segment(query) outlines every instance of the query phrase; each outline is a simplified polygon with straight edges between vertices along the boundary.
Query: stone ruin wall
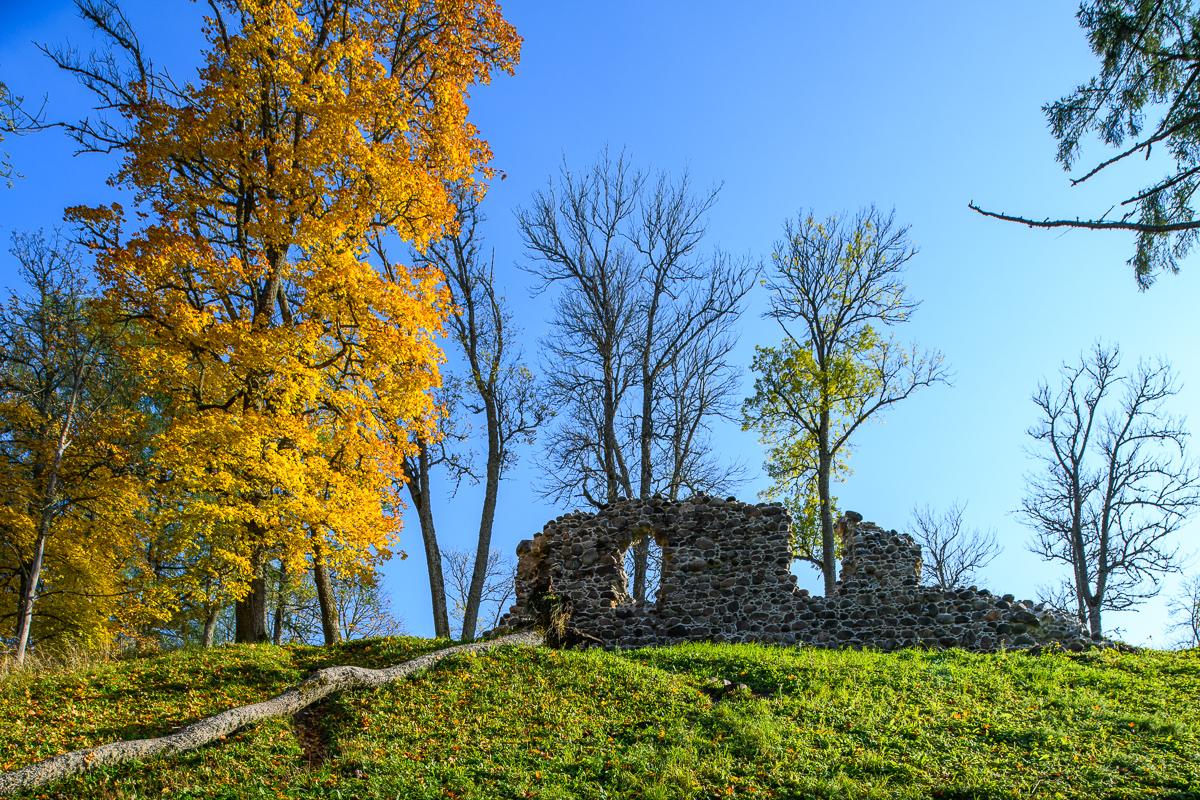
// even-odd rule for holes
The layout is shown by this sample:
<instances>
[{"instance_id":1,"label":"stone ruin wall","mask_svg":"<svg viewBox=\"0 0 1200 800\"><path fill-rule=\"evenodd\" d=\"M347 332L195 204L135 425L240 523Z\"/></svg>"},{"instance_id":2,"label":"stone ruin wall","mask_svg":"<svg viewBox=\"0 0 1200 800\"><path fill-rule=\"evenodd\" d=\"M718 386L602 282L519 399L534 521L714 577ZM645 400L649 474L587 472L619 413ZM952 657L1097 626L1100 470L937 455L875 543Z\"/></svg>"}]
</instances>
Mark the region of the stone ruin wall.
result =
<instances>
[{"instance_id":1,"label":"stone ruin wall","mask_svg":"<svg viewBox=\"0 0 1200 800\"><path fill-rule=\"evenodd\" d=\"M870 647L887 650L913 646L954 647L983 651L1057 644L1076 651L1095 644L1076 620L1059 612L972 587L946 591L920 585L921 549L910 536L884 530L849 511L837 522L843 552L842 579L832 597L815 596L795 585L787 512L776 504L750 504L700 495L680 502L660 498L618 501L592 513L578 511L551 520L539 534L519 544L516 601L498 631L545 623L553 608L566 613L566 641L613 647L632 647L700 640L794 644L828 647ZM652 536L662 548L661 576L656 599L640 605L631 599L623 567L625 553L640 536Z\"/></svg>"}]
</instances>

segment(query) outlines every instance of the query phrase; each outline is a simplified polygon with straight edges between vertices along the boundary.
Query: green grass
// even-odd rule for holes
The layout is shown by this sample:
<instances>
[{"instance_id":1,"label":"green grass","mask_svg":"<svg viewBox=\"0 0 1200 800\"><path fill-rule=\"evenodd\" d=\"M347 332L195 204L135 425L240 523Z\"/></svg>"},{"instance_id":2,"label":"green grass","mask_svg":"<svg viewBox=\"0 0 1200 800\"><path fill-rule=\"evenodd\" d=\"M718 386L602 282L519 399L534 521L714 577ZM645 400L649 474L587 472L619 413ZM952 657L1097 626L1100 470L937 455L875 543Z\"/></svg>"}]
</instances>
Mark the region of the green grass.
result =
<instances>
[{"instance_id":1,"label":"green grass","mask_svg":"<svg viewBox=\"0 0 1200 800\"><path fill-rule=\"evenodd\" d=\"M1200 652L976 655L957 651L880 653L733 645L689 645L614 653L513 649L449 658L424 675L375 692L350 692L327 702L309 719L266 722L192 754L101 771L30 793L26 797L331 798L679 798L696 797L933 798L1200 798ZM115 739L159 734L230 705L263 699L317 667L341 662L377 666L402 661L446 643L415 639L387 639L327 648L244 646L174 653L40 676L16 674L0 679L0 767L12 768L52 754ZM747 685L713 698L704 688L713 677Z\"/></svg>"}]
</instances>

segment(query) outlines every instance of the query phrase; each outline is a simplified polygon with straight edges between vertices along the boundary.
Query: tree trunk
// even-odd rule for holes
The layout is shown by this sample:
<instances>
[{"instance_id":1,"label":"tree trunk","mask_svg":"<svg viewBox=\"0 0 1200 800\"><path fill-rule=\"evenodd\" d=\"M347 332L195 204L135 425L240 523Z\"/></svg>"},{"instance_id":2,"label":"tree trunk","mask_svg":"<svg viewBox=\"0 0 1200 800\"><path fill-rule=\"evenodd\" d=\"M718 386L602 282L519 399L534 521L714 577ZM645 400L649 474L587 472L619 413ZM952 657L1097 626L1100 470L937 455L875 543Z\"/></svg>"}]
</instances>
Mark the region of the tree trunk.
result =
<instances>
[{"instance_id":1,"label":"tree trunk","mask_svg":"<svg viewBox=\"0 0 1200 800\"><path fill-rule=\"evenodd\" d=\"M632 597L638 603L644 603L647 598L647 579L650 545L649 533L636 538L632 544L633 565Z\"/></svg>"},{"instance_id":2,"label":"tree trunk","mask_svg":"<svg viewBox=\"0 0 1200 800\"><path fill-rule=\"evenodd\" d=\"M451 638L451 631L449 621L442 561L432 509L429 478L431 466L427 445L421 442L418 452L416 470L411 468L407 459L405 463L406 481L413 504L417 511L426 558L435 636L439 638Z\"/></svg>"},{"instance_id":3,"label":"tree trunk","mask_svg":"<svg viewBox=\"0 0 1200 800\"><path fill-rule=\"evenodd\" d=\"M45 544L48 537L48 522L42 521L35 545L34 553L21 584L21 594L19 598L14 659L18 664L23 663L29 642L35 601L44 559Z\"/></svg>"},{"instance_id":4,"label":"tree trunk","mask_svg":"<svg viewBox=\"0 0 1200 800\"><path fill-rule=\"evenodd\" d=\"M646 501L651 497L652 483L653 402L654 378L648 362L652 342L648 340L643 343L642 370L642 394L641 423L639 433L640 462L639 477L639 498ZM633 545L633 599L638 603L645 603L647 596L647 577L650 546L649 534L637 539ZM652 335L653 329L653 316L652 315L647 329ZM656 294L654 307L658 306Z\"/></svg>"},{"instance_id":5,"label":"tree trunk","mask_svg":"<svg viewBox=\"0 0 1200 800\"><path fill-rule=\"evenodd\" d=\"M602 414L603 463L606 480L606 502L611 504L619 498L619 479L616 458L617 448L615 430L616 403L613 371L611 363L611 356L606 356L604 366L604 378Z\"/></svg>"},{"instance_id":6,"label":"tree trunk","mask_svg":"<svg viewBox=\"0 0 1200 800\"><path fill-rule=\"evenodd\" d=\"M220 605L214 605L207 610L203 633L202 646L206 648L211 648L214 644L216 628L221 610Z\"/></svg>"},{"instance_id":7,"label":"tree trunk","mask_svg":"<svg viewBox=\"0 0 1200 800\"><path fill-rule=\"evenodd\" d=\"M275 606L272 635L272 642L276 645L282 645L283 625L284 621L287 586L287 573L286 566L281 562L277 585L276 608Z\"/></svg>"},{"instance_id":8,"label":"tree trunk","mask_svg":"<svg viewBox=\"0 0 1200 800\"><path fill-rule=\"evenodd\" d=\"M829 433L829 412L823 412L820 421L818 448L818 492L821 522L822 550L822 566L825 596L830 597L836 592L837 572L836 548L830 486L830 476L833 459L828 447Z\"/></svg>"},{"instance_id":9,"label":"tree trunk","mask_svg":"<svg viewBox=\"0 0 1200 800\"><path fill-rule=\"evenodd\" d=\"M1102 630L1101 607L1099 602L1088 605L1088 625L1090 634L1093 639L1101 639L1103 635Z\"/></svg>"},{"instance_id":10,"label":"tree trunk","mask_svg":"<svg viewBox=\"0 0 1200 800\"><path fill-rule=\"evenodd\" d=\"M63 455L66 445L67 432L73 416L75 399L73 399L58 439L58 445L51 464L44 489L42 506L38 518L38 529L33 556L28 565L18 604L18 612L14 658L19 665L25 657L31 632L33 612L44 562L45 547L51 531L52 513L58 497L57 491ZM36 468L35 475L43 474L40 468Z\"/></svg>"},{"instance_id":11,"label":"tree trunk","mask_svg":"<svg viewBox=\"0 0 1200 800\"><path fill-rule=\"evenodd\" d=\"M340 619L323 549L318 541L314 547L313 574L320 611L324 643L328 645L336 644L341 640Z\"/></svg>"},{"instance_id":12,"label":"tree trunk","mask_svg":"<svg viewBox=\"0 0 1200 800\"><path fill-rule=\"evenodd\" d=\"M491 552L490 546L497 500L501 463L499 431L499 413L494 396L484 397L488 431L488 445L485 490L471 582L464 612L462 635L464 641L475 640L482 595L487 577L489 559Z\"/></svg>"},{"instance_id":13,"label":"tree trunk","mask_svg":"<svg viewBox=\"0 0 1200 800\"><path fill-rule=\"evenodd\" d=\"M261 556L257 556L254 563L254 575L250 582L249 590L245 596L235 602L235 641L239 643L259 643L267 640L266 619L266 582L264 574L264 562Z\"/></svg>"},{"instance_id":14,"label":"tree trunk","mask_svg":"<svg viewBox=\"0 0 1200 800\"><path fill-rule=\"evenodd\" d=\"M1099 610L1100 598L1091 592L1091 577L1088 571L1088 557L1083 535L1083 505L1082 494L1079 489L1078 468L1072 478L1072 491L1074 496L1071 536L1072 571L1080 624L1086 625L1094 637L1099 624Z\"/></svg>"},{"instance_id":15,"label":"tree trunk","mask_svg":"<svg viewBox=\"0 0 1200 800\"><path fill-rule=\"evenodd\" d=\"M1088 625L1088 619L1087 604L1083 590L1077 583L1074 586L1074 591L1076 603L1076 615L1078 622L1082 625Z\"/></svg>"}]
</instances>

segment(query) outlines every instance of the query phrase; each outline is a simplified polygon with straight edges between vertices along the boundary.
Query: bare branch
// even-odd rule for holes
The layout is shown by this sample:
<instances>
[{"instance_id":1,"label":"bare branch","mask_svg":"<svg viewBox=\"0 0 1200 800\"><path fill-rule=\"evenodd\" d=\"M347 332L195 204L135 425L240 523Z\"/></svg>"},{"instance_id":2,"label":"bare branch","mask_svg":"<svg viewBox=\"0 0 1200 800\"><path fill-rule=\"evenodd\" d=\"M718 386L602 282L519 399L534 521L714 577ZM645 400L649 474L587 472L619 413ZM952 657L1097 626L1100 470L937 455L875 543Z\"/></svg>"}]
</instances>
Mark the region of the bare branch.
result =
<instances>
[{"instance_id":1,"label":"bare branch","mask_svg":"<svg viewBox=\"0 0 1200 800\"><path fill-rule=\"evenodd\" d=\"M1131 221L1127 219L1108 221L1104 220L1066 219L1036 219L985 210L971 202L967 206L981 215L1007 221L1019 223L1034 228L1060 228L1064 227L1097 230L1108 230L1131 231L1143 233L1160 234L1200 229L1200 220L1157 224Z\"/></svg>"},{"instance_id":2,"label":"bare branch","mask_svg":"<svg viewBox=\"0 0 1200 800\"><path fill-rule=\"evenodd\" d=\"M1200 648L1200 576L1194 576L1184 581L1179 594L1171 600L1169 606L1172 622L1170 629L1178 635L1176 645L1182 648Z\"/></svg>"},{"instance_id":3,"label":"bare branch","mask_svg":"<svg viewBox=\"0 0 1200 800\"><path fill-rule=\"evenodd\" d=\"M720 252L702 253L708 213L717 199L717 190L695 192L686 173L676 180L662 173L651 179L632 167L623 153L614 158L607 152L588 170L575 174L564 166L557 182L537 194L517 218L533 264L527 268L541 279L539 293L557 285L552 336L545 341L549 393L558 409L559 424L547 439L545 495L562 500L581 498L599 505L624 496L726 488L741 477L740 469L719 466L707 437L711 422L730 413L728 400L737 383L727 363L742 305L759 272L756 265ZM639 561L636 591L645 585Z\"/></svg>"},{"instance_id":4,"label":"bare branch","mask_svg":"<svg viewBox=\"0 0 1200 800\"><path fill-rule=\"evenodd\" d=\"M995 531L964 527L965 505L957 502L940 514L928 506L914 508L912 512L912 534L922 548L924 576L930 584L946 590L965 587L972 583L977 572L988 565L1000 552Z\"/></svg>"},{"instance_id":5,"label":"bare branch","mask_svg":"<svg viewBox=\"0 0 1200 800\"><path fill-rule=\"evenodd\" d=\"M1030 431L1042 469L1030 478L1020 514L1035 533L1030 548L1045 559L1062 563L1070 569L1069 584L1079 618L1087 622L1094 636L1102 636L1102 611L1130 608L1159 592L1158 577L1177 568L1176 532L1200 503L1200 476L1185 456L1187 433L1181 420L1167 413L1167 403L1179 391L1172 372L1165 362L1141 362L1132 373L1122 373L1118 349L1098 344L1075 364L1063 366L1058 390L1043 382L1033 397L1041 418Z\"/></svg>"}]
</instances>

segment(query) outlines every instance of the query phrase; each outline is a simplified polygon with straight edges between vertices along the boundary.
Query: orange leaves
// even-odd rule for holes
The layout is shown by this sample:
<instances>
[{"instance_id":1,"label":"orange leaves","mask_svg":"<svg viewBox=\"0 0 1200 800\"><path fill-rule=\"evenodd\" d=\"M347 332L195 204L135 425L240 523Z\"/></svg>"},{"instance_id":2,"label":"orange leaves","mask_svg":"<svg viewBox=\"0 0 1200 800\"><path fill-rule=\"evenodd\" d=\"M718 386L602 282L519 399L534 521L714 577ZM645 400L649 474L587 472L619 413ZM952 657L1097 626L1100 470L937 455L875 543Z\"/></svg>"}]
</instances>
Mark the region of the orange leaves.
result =
<instances>
[{"instance_id":1,"label":"orange leaves","mask_svg":"<svg viewBox=\"0 0 1200 800\"><path fill-rule=\"evenodd\" d=\"M437 271L369 261L371 238L397 236L420 249L454 222L448 182L473 183L491 153L467 118L467 91L495 70L512 71L521 42L493 0L302 2L298 0L217 0L206 20L207 47L198 80L168 93L156 91L153 76L133 90L138 102L117 104L134 135L114 182L136 193L148 223L121 238L122 209L76 209L72 217L91 232L98 255L98 273L113 305L138 328L123 349L161 417L154 441L153 516L165 551L183 554L237 597L265 553L301 568L319 539L342 570L387 557L397 537L402 461L415 437L433 437L442 354L436 342L451 303ZM210 584L190 575L191 591Z\"/></svg>"}]
</instances>

